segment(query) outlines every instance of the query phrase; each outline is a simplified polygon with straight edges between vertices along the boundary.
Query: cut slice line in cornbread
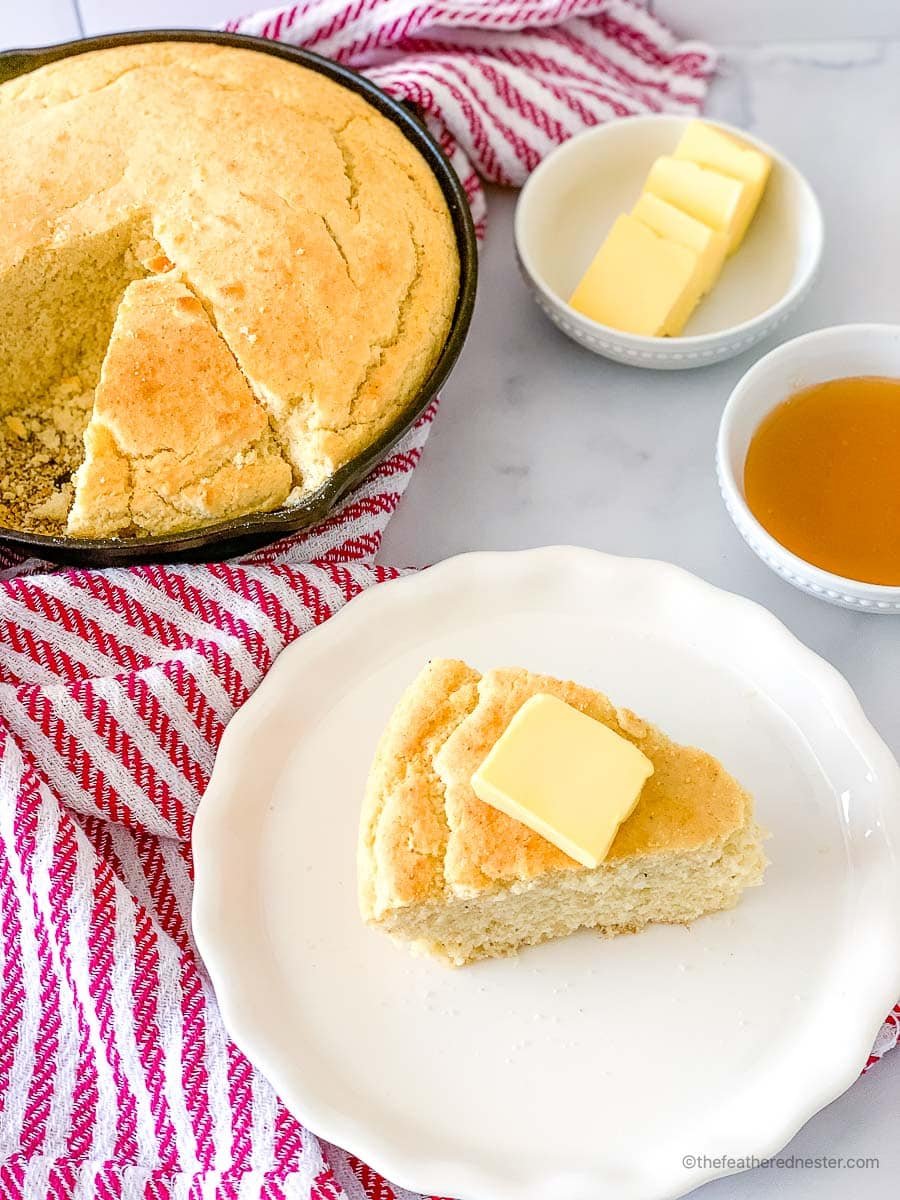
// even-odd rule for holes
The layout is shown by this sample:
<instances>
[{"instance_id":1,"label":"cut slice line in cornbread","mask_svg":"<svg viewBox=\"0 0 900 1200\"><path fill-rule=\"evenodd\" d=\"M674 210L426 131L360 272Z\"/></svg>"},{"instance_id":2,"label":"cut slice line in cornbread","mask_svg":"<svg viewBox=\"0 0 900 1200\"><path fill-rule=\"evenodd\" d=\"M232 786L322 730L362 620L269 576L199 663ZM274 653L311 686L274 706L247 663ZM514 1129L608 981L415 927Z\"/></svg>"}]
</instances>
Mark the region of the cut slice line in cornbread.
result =
<instances>
[{"instance_id":1,"label":"cut slice line in cornbread","mask_svg":"<svg viewBox=\"0 0 900 1200\"><path fill-rule=\"evenodd\" d=\"M671 156L662 156L655 161L647 177L644 190L654 194L726 236L728 245L727 254L733 254L740 244L755 210L759 195L754 187L742 180L725 175L688 160Z\"/></svg>"},{"instance_id":2,"label":"cut slice line in cornbread","mask_svg":"<svg viewBox=\"0 0 900 1200\"><path fill-rule=\"evenodd\" d=\"M706 914L736 905L744 888L760 883L765 867L761 832L754 821L752 799L715 758L699 749L676 744L657 728L590 688L517 668L495 669L482 674L459 660L437 659L427 664L399 701L377 747L364 797L358 843L359 904L362 918L417 953L426 953L451 966L514 953L526 947L588 927L606 936L639 931L651 922L686 924ZM471 780L523 705L537 694L554 696L635 746L654 765L633 811L620 825L606 856L596 869L585 867L518 820L478 799Z\"/></svg>"},{"instance_id":3,"label":"cut slice line in cornbread","mask_svg":"<svg viewBox=\"0 0 900 1200\"><path fill-rule=\"evenodd\" d=\"M744 182L750 190L748 225L759 205L771 171L772 160L766 153L719 128L701 121L694 121L688 125L674 152L675 159L688 160ZM742 239L746 230L746 224L740 235Z\"/></svg>"},{"instance_id":4,"label":"cut slice line in cornbread","mask_svg":"<svg viewBox=\"0 0 900 1200\"><path fill-rule=\"evenodd\" d=\"M529 827L585 867L597 867L604 859L621 823L632 813L645 782L653 772L653 765L637 747L599 722L551 695L539 694L525 702L472 778L472 788L479 799Z\"/></svg>"},{"instance_id":5,"label":"cut slice line in cornbread","mask_svg":"<svg viewBox=\"0 0 900 1200\"><path fill-rule=\"evenodd\" d=\"M684 327L698 297L698 282L703 270L696 252L658 235L632 215L622 215L617 220L569 300L571 306L594 321L622 331L648 336L678 335Z\"/></svg>"},{"instance_id":6,"label":"cut slice line in cornbread","mask_svg":"<svg viewBox=\"0 0 900 1200\"><path fill-rule=\"evenodd\" d=\"M660 236L692 250L698 255L699 261L696 279L698 300L709 292L717 281L725 259L727 248L727 240L724 234L712 228L652 193L644 193L639 199L633 210L632 215Z\"/></svg>"}]
</instances>

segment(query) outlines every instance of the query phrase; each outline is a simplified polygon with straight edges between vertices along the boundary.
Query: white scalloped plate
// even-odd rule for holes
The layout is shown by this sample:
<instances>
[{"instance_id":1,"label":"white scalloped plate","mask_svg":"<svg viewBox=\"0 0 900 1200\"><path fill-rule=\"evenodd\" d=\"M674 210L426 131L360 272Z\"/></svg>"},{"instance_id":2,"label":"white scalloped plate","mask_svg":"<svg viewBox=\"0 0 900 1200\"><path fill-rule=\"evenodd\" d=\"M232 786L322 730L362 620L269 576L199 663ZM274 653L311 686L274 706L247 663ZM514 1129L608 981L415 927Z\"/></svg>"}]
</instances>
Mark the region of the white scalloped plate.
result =
<instances>
[{"instance_id":1,"label":"white scalloped plate","mask_svg":"<svg viewBox=\"0 0 900 1200\"><path fill-rule=\"evenodd\" d=\"M364 593L325 624L290 646L227 730L193 832L197 876L193 926L229 1031L302 1121L409 1189L470 1200L657 1200L683 1193L724 1170L684 1168L683 1156L765 1156L779 1150L805 1120L853 1082L900 987L900 773L843 679L762 609L667 565L566 547L518 553L466 555ZM772 831L768 877L733 912L606 942L588 933L454 972L412 956L360 922L356 909L355 844L361 792L376 740L399 694L429 656L457 655L479 666L518 664L596 685L685 741L709 748L754 792L761 821Z\"/></svg>"}]
</instances>

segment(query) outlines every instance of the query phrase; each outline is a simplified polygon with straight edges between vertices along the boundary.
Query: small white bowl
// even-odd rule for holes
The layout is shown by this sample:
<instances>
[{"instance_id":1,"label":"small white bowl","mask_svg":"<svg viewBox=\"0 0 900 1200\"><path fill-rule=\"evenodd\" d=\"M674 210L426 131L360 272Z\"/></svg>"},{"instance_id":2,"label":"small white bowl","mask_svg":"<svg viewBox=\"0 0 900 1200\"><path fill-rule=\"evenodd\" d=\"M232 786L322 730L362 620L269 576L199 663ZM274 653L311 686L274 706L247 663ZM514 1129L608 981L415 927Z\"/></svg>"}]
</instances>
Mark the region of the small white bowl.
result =
<instances>
[{"instance_id":1,"label":"small white bowl","mask_svg":"<svg viewBox=\"0 0 900 1200\"><path fill-rule=\"evenodd\" d=\"M672 115L650 115L619 120L584 131L553 151L532 173L520 194L515 215L515 240L520 267L540 307L563 332L592 351L619 362L658 369L689 368L723 360L744 351L774 331L802 301L811 286L821 258L825 230L820 208L810 185L795 167L770 147L745 132L719 122L710 122L767 152L773 159L773 170L759 210L739 251L729 259L715 288L699 305L681 337L665 338L628 334L591 320L570 307L567 300L617 216L633 209L654 159L673 151L689 119Z\"/></svg>"},{"instance_id":2,"label":"small white bowl","mask_svg":"<svg viewBox=\"0 0 900 1200\"><path fill-rule=\"evenodd\" d=\"M760 359L741 379L730 396L721 419L717 444L717 470L720 488L728 512L745 541L764 563L793 586L841 607L877 613L900 613L900 586L883 586L844 578L810 564L787 550L759 523L746 502L743 483L745 459L755 431L770 412L797 390L836 378L869 375L900 378L900 325L861 324L830 327L793 339Z\"/></svg>"}]
</instances>

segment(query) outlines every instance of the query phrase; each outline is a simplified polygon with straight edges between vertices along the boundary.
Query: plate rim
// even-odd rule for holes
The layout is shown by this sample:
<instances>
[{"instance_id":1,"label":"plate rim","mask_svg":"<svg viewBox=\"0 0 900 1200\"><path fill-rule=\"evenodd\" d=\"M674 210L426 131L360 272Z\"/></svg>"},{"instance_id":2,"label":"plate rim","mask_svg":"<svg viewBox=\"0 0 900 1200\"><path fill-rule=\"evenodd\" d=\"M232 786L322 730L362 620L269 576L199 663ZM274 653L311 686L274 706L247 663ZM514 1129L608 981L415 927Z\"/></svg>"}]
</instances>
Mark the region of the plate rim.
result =
<instances>
[{"instance_id":1,"label":"plate rim","mask_svg":"<svg viewBox=\"0 0 900 1200\"><path fill-rule=\"evenodd\" d=\"M216 759L212 776L196 813L192 836L195 870L191 917L195 943L212 982L226 1032L269 1080L295 1118L315 1135L351 1151L394 1183L410 1191L468 1200L522 1200L520 1179L499 1176L490 1169L417 1155L395 1137L381 1135L378 1129L316 1100L315 1092L293 1085L283 1092L272 1080L247 1001L229 980L240 975L230 970L228 941L219 942L217 913L228 892L225 882L212 868L217 840L216 809L228 796L222 781L230 757L240 751L245 725L249 733L255 720L253 701L261 691L274 692L280 677L289 675L293 659L343 628L348 620L365 621L377 606L397 603L393 597L427 587L432 595L453 586L454 576L495 569L528 569L536 563L549 572L605 568L656 572L708 601L724 604L757 622L769 637L777 636L817 679L822 692L844 723L850 737L888 782L879 810L888 815L891 794L900 802L900 764L869 720L849 683L834 666L811 649L766 608L748 598L718 587L674 564L660 560L617 555L578 546L557 545L524 550L468 552L365 589L324 622L299 637L281 653L254 693L228 723ZM891 953L881 955L866 1006L828 1047L829 1059L817 1061L814 1084L808 1075L798 1082L790 1119L763 1120L741 1155L766 1160L785 1146L810 1118L853 1085L866 1063L877 1033L900 993L900 881L898 877L896 918L891 922L887 911L879 913ZM612 1183L601 1168L574 1172L562 1168L529 1180L528 1200L559 1200L560 1196L593 1196ZM642 1177L655 1185L645 1195L666 1200L737 1170L709 1168L692 1171L689 1180L675 1168L663 1179L660 1171ZM900 843L900 803L885 829L888 844Z\"/></svg>"}]
</instances>

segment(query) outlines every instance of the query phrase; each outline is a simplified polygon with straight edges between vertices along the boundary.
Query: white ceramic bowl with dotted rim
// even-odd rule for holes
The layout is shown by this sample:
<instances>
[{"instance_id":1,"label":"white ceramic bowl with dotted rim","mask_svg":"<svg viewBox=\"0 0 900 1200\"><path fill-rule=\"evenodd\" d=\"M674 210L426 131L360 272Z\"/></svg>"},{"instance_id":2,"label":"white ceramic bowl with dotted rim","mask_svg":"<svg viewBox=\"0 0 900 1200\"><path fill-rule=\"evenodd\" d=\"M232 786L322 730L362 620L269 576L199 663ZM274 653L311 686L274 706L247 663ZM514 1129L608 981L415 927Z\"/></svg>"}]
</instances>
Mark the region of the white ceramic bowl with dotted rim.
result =
<instances>
[{"instance_id":1,"label":"white ceramic bowl with dotted rim","mask_svg":"<svg viewBox=\"0 0 900 1200\"><path fill-rule=\"evenodd\" d=\"M784 548L756 519L745 500L743 481L745 458L754 433L768 413L797 390L836 378L864 375L900 377L900 325L858 324L830 327L793 339L762 358L744 375L731 394L721 419L717 444L717 470L720 489L729 514L746 542L765 564L793 586L830 603L860 611L900 614L900 586L882 586L845 578L812 565Z\"/></svg>"},{"instance_id":2,"label":"white ceramic bowl with dotted rim","mask_svg":"<svg viewBox=\"0 0 900 1200\"><path fill-rule=\"evenodd\" d=\"M820 207L809 184L799 171L774 149L743 131L720 122L707 121L764 150L773 160L773 171L758 212L739 251L727 261L716 287L699 305L681 337L667 338L628 334L588 319L566 302L617 216L634 208L654 159L673 151L690 118L668 115L650 115L619 120L581 132L551 153L531 175L520 194L515 217L515 240L519 266L539 306L566 335L595 353L623 363L657 369L686 369L721 361L742 352L774 332L801 303L813 283L822 254L824 226Z\"/></svg>"}]
</instances>

